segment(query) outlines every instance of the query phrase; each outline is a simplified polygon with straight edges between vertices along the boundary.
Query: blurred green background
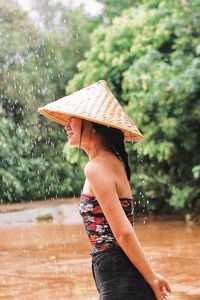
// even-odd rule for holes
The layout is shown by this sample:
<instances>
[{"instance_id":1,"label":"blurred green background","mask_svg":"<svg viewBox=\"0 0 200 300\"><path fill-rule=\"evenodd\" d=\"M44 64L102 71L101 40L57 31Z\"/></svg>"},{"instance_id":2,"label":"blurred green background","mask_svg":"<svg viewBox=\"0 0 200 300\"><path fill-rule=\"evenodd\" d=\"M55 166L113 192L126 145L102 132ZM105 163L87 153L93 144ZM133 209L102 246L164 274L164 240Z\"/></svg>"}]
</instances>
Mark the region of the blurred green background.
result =
<instances>
[{"instance_id":1,"label":"blurred green background","mask_svg":"<svg viewBox=\"0 0 200 300\"><path fill-rule=\"evenodd\" d=\"M77 149L69 150L66 141L66 134L63 127L37 114L37 108L45 104L101 79L105 79L116 97L134 120L145 137L143 143L127 143L126 147L129 154L132 173L131 182L136 205L142 212L151 211L157 214L164 213L180 214L194 218L198 215L200 207L200 37L200 0L167 0L121 1L107 0L101 1L102 8L96 16L86 13L83 6L72 8L59 2L43 0L37 1L35 7L36 21L15 2L11 0L3 0L0 4L0 60L1 64L0 85L0 203L27 201L63 197L79 196L83 181L83 168L85 157L83 152L79 163Z\"/></svg>"}]
</instances>

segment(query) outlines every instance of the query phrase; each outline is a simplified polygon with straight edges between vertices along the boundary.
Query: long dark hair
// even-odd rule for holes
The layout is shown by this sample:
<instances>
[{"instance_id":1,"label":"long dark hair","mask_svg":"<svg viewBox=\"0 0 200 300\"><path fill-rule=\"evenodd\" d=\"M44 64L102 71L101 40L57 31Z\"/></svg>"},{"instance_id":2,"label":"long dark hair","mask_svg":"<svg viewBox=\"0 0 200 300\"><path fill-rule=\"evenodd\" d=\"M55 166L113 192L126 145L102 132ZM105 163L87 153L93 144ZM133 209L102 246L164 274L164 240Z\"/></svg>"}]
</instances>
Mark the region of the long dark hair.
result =
<instances>
[{"instance_id":1,"label":"long dark hair","mask_svg":"<svg viewBox=\"0 0 200 300\"><path fill-rule=\"evenodd\" d=\"M93 127L98 134L103 137L107 147L122 161L125 169L128 180L130 181L131 174L130 169L128 157L128 155L125 148L124 137L124 136L123 132L119 129L111 127L107 127L107 126L95 123L92 123Z\"/></svg>"}]
</instances>

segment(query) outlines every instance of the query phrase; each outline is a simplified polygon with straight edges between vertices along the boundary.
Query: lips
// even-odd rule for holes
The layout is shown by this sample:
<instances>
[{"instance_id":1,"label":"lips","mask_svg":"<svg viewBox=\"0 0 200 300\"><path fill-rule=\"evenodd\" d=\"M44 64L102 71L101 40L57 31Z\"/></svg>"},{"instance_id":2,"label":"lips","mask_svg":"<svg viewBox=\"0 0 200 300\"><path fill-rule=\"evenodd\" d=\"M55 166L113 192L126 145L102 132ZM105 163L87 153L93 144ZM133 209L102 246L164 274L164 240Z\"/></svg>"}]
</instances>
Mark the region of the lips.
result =
<instances>
[{"instance_id":1,"label":"lips","mask_svg":"<svg viewBox=\"0 0 200 300\"><path fill-rule=\"evenodd\" d=\"M74 134L71 132L67 134L68 139L69 138Z\"/></svg>"}]
</instances>

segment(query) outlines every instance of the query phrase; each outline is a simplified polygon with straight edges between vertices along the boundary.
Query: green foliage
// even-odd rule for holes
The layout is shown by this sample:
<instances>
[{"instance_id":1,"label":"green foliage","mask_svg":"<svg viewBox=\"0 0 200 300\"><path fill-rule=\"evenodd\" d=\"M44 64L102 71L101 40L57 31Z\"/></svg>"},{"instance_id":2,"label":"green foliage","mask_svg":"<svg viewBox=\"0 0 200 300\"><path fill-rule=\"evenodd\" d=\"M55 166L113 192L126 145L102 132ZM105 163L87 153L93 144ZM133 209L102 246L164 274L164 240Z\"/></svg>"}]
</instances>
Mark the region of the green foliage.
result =
<instances>
[{"instance_id":1,"label":"green foliage","mask_svg":"<svg viewBox=\"0 0 200 300\"><path fill-rule=\"evenodd\" d=\"M196 180L200 179L200 165L196 166L195 165L192 169L193 175L195 180L196 178Z\"/></svg>"},{"instance_id":2,"label":"green foliage","mask_svg":"<svg viewBox=\"0 0 200 300\"><path fill-rule=\"evenodd\" d=\"M11 0L4 1L0 5L0 18L1 32L0 39L1 43L0 56L2 71L0 78L0 112L2 121L0 125L0 184L1 202L9 202L63 196L73 196L81 186L81 177L80 172L75 173L73 167L66 163L62 150L66 138L60 126L41 117L37 112L37 108L47 102L63 96L66 82L71 78L77 70L77 62L83 58L83 54L89 47L88 35L92 28L92 22L85 17L82 8L71 11L58 6L53 9L42 1L37 4L43 6L37 11L42 11L43 24L42 28L36 28L27 15ZM59 14L59 18L55 19Z\"/></svg>"},{"instance_id":3,"label":"green foliage","mask_svg":"<svg viewBox=\"0 0 200 300\"><path fill-rule=\"evenodd\" d=\"M63 155L63 157L57 154L62 152L62 146L58 145L54 148L52 138L50 143L45 144L49 154L47 157L43 154L38 154L31 141L22 128L16 126L12 121L5 118L2 118L0 129L0 157L1 161L0 168L0 186L1 202L7 202L5 201L13 202L32 199L55 197L65 194L68 187L62 178L66 178L72 174L73 174L72 170L66 168L67 166ZM62 179L62 184L60 187L60 181ZM53 168L52 165L52 160L53 162ZM52 152L50 147L52 147Z\"/></svg>"},{"instance_id":4,"label":"green foliage","mask_svg":"<svg viewBox=\"0 0 200 300\"><path fill-rule=\"evenodd\" d=\"M127 144L132 172L131 182L136 203L144 210L150 209L156 212L176 211L191 215L197 213L200 208L199 194L200 162L199 158L200 80L200 19L199 15L200 3L196 0L177 1L157 0L139 1L115 1L109 0L101 1L105 6L103 14L100 18L92 20L85 16L82 8L72 10L64 8L61 4L55 6L52 1L42 0L36 3L35 11L40 17L40 27L36 28L27 15L11 0L3 1L0 5L1 44L0 59L2 70L0 77L0 114L1 118L0 131L0 186L1 202L9 202L45 198L78 195L82 186L83 174L82 169L87 159L82 152L80 157L77 149L69 149L65 142L66 137L62 127L38 115L37 108L54 99L64 96L65 92L70 93L100 79L105 79L116 96L145 135L144 143Z\"/></svg>"},{"instance_id":5,"label":"green foliage","mask_svg":"<svg viewBox=\"0 0 200 300\"><path fill-rule=\"evenodd\" d=\"M139 3L143 1L139 0L125 0L121 1L109 0L97 0L97 2L99 2L103 4L104 5L103 14L103 18L106 22L110 21L115 17L120 15L122 11L130 7L136 6Z\"/></svg>"},{"instance_id":6,"label":"green foliage","mask_svg":"<svg viewBox=\"0 0 200 300\"><path fill-rule=\"evenodd\" d=\"M88 159L84 152L80 149L76 147L71 147L66 143L64 147L63 151L66 156L66 161L73 165L77 164L83 170L85 165L88 160Z\"/></svg>"},{"instance_id":7,"label":"green foliage","mask_svg":"<svg viewBox=\"0 0 200 300\"><path fill-rule=\"evenodd\" d=\"M171 190L172 194L170 199L170 203L174 209L178 210L183 209L184 209L185 205L185 203L189 201L191 197L192 193L192 188L188 187L183 188L185 187L177 188L176 186L172 186Z\"/></svg>"},{"instance_id":8,"label":"green foliage","mask_svg":"<svg viewBox=\"0 0 200 300\"><path fill-rule=\"evenodd\" d=\"M200 1L166 1L148 1L136 8L131 8L123 12L122 16L114 18L111 25L106 27L101 26L93 32L91 48L85 55L85 59L78 64L79 71L69 83L66 91L71 92L100 79L105 79L119 100L144 134L145 138L143 143L136 143L129 148L134 176L133 186L136 187L136 196L143 205L148 202L154 211L171 211L175 209L179 211L195 210L199 205L199 154L200 150L199 135L200 102L199 98L200 92L200 55L199 47L200 27ZM139 163L142 156L142 167Z\"/></svg>"}]
</instances>

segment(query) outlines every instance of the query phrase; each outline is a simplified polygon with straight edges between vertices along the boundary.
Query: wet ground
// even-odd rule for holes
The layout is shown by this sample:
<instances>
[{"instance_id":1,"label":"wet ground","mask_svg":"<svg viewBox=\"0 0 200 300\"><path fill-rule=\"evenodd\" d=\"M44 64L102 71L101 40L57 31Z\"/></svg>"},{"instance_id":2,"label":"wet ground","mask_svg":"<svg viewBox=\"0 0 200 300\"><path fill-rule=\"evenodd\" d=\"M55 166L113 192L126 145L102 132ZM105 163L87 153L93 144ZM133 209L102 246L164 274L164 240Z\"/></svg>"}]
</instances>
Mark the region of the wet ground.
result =
<instances>
[{"instance_id":1,"label":"wet ground","mask_svg":"<svg viewBox=\"0 0 200 300\"><path fill-rule=\"evenodd\" d=\"M65 300L96 300L98 297L91 274L91 261L89 253L91 249L78 212L78 201L74 198L51 202L36 202L23 205L0 206L0 299L7 300L30 300L34 299ZM147 256L156 270L168 278L173 293L169 299L176 300L200 300L200 264L199 260L200 250L200 227L196 225L189 225L179 220L160 220L149 218L136 219L136 231ZM38 222L36 218L40 212L52 213L53 220Z\"/></svg>"}]
</instances>

